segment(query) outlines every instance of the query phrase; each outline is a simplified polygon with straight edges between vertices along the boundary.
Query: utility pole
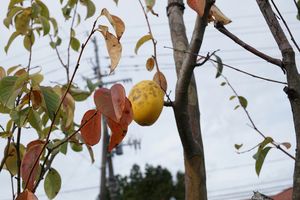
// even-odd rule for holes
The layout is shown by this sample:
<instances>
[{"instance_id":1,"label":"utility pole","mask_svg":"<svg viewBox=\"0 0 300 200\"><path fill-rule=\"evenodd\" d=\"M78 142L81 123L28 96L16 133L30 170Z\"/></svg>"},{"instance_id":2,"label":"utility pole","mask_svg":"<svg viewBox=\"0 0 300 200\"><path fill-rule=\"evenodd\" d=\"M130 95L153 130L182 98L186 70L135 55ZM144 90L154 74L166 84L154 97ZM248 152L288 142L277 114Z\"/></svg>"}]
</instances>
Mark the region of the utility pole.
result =
<instances>
[{"instance_id":1,"label":"utility pole","mask_svg":"<svg viewBox=\"0 0 300 200\"><path fill-rule=\"evenodd\" d=\"M108 153L107 148L108 150L109 137L107 125L105 117L102 117L103 136L102 137L102 157L101 161L100 186L100 191L98 196L98 200L105 200L106 196L107 196L106 191L106 186L108 186L109 195L111 200L118 200L118 196L117 194L118 188L118 184L115 177L113 167L112 157L112 153ZM107 75L103 75L101 72L98 45L96 37L92 38L92 40L93 45L94 43L95 61L97 63L92 63L93 65L93 69L100 88L109 85L113 84L117 82L130 82L131 80L130 78L104 82L102 79L105 76L109 76ZM108 165L109 174L108 183L108 185L106 181L106 166Z\"/></svg>"}]
</instances>

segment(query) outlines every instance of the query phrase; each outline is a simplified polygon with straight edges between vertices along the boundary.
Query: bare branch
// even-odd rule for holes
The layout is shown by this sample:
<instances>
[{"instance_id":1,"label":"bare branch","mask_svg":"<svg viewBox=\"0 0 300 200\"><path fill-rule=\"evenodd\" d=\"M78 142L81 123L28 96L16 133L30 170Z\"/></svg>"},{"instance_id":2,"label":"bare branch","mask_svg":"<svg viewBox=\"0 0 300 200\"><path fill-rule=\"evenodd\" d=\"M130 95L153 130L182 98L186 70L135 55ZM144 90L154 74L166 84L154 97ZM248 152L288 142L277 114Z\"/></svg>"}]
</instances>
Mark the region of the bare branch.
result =
<instances>
[{"instance_id":1,"label":"bare branch","mask_svg":"<svg viewBox=\"0 0 300 200\"><path fill-rule=\"evenodd\" d=\"M68 68L66 64L64 63L60 54L56 45L55 44L55 49L54 47L57 56L61 64L66 70L67 72L68 69L66 68ZM52 42L54 42L52 37L53 36L49 35L51 43Z\"/></svg>"},{"instance_id":2,"label":"bare branch","mask_svg":"<svg viewBox=\"0 0 300 200\"><path fill-rule=\"evenodd\" d=\"M278 66L282 69L284 70L283 67L282 61L279 59L273 58L267 55L262 52L261 52L248 44L244 42L240 39L225 28L221 23L217 23L215 26L215 28L225 35L231 39L239 45L255 55L273 64Z\"/></svg>"},{"instance_id":3,"label":"bare branch","mask_svg":"<svg viewBox=\"0 0 300 200\"><path fill-rule=\"evenodd\" d=\"M294 44L299 52L300 52L300 49L295 39L294 38L292 33L287 23L283 17L280 11L274 1L275 0L271 0L272 3L277 12L280 17L280 18L284 24L291 38L291 40ZM298 9L298 13L299 11L299 7L297 3L296 4Z\"/></svg>"}]
</instances>

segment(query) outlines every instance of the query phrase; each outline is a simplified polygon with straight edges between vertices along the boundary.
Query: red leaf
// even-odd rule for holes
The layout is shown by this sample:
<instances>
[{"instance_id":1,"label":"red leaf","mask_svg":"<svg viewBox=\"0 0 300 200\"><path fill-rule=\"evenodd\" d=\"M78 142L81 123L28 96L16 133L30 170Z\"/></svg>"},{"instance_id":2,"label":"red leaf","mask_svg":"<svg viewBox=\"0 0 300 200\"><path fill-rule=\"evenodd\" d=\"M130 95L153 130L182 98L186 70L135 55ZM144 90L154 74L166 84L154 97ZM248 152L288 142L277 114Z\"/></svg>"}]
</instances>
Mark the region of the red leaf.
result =
<instances>
[{"instance_id":1,"label":"red leaf","mask_svg":"<svg viewBox=\"0 0 300 200\"><path fill-rule=\"evenodd\" d=\"M29 149L34 146L37 145L44 145L45 143L46 142L38 139L36 140L34 140L28 143L26 148Z\"/></svg>"},{"instance_id":2,"label":"red leaf","mask_svg":"<svg viewBox=\"0 0 300 200\"><path fill-rule=\"evenodd\" d=\"M106 88L101 88L97 90L96 90L94 94L94 101L97 108L103 115L115 121L119 121L118 120L115 113L110 90Z\"/></svg>"},{"instance_id":3,"label":"red leaf","mask_svg":"<svg viewBox=\"0 0 300 200\"><path fill-rule=\"evenodd\" d=\"M24 191L17 196L16 200L38 200L38 199L32 192L27 189L24 190Z\"/></svg>"},{"instance_id":4,"label":"red leaf","mask_svg":"<svg viewBox=\"0 0 300 200\"><path fill-rule=\"evenodd\" d=\"M102 114L108 118L109 118L116 122L119 122L122 116L123 111L125 106L125 101L126 97L125 90L121 84L116 84L112 86L110 90L105 88L101 88L95 91L94 96L94 101L98 110L100 110Z\"/></svg>"},{"instance_id":5,"label":"red leaf","mask_svg":"<svg viewBox=\"0 0 300 200\"><path fill-rule=\"evenodd\" d=\"M81 129L81 134L86 144L92 146L96 144L100 141L101 135L101 114L98 110L98 113L97 110L93 109L94 110L88 110L84 115L81 121L81 126L83 126ZM87 121L88 121L84 126L82 125Z\"/></svg>"},{"instance_id":6,"label":"red leaf","mask_svg":"<svg viewBox=\"0 0 300 200\"><path fill-rule=\"evenodd\" d=\"M125 105L126 94L125 91L124 87L120 84L116 84L111 87L111 94L112 102L114 110L117 120L118 122L121 119Z\"/></svg>"},{"instance_id":7,"label":"red leaf","mask_svg":"<svg viewBox=\"0 0 300 200\"><path fill-rule=\"evenodd\" d=\"M41 144L37 144L32 146L26 151L21 164L21 176L26 186L26 182L27 184L27 188L32 191L36 177L38 172L39 162L36 163L36 160L39 159L39 156L41 152L43 145ZM32 170L32 174L30 175L30 173ZM35 162L36 164L34 167ZM28 184L27 182L28 180Z\"/></svg>"},{"instance_id":8,"label":"red leaf","mask_svg":"<svg viewBox=\"0 0 300 200\"><path fill-rule=\"evenodd\" d=\"M206 2L206 0L187 0L187 4L190 5L188 6L198 13L198 14L201 18L203 16Z\"/></svg>"},{"instance_id":9,"label":"red leaf","mask_svg":"<svg viewBox=\"0 0 300 200\"><path fill-rule=\"evenodd\" d=\"M110 139L108 150L109 152L119 144L120 144L126 135L128 129L128 125L132 122L133 118L133 114L131 102L126 98L125 105L122 116L119 123L116 122L108 118L107 121L107 123L112 132Z\"/></svg>"}]
</instances>

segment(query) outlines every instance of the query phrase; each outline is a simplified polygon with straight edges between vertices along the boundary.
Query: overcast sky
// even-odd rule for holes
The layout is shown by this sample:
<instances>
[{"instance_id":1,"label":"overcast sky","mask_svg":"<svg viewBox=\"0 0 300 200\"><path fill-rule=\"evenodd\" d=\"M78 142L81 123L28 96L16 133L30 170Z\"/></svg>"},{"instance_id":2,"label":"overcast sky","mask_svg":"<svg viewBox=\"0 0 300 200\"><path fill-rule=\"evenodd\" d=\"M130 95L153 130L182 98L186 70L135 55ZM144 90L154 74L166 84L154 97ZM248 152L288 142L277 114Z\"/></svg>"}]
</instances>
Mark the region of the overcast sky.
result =
<instances>
[{"instance_id":1,"label":"overcast sky","mask_svg":"<svg viewBox=\"0 0 300 200\"><path fill-rule=\"evenodd\" d=\"M259 177L255 174L255 164L252 156L256 151L243 154L237 154L233 145L243 143L245 150L254 146L263 139L248 126L249 122L241 109L233 110L237 102L229 101L232 91L227 87L220 87L221 80L215 78L216 69L209 63L204 66L195 70L201 113L201 122L205 152L205 159L207 170L207 186L210 200L240 199L251 196L251 191L258 190L269 194L291 186L293 173L293 161L277 150L271 150ZM129 139L140 139L142 143L141 149L136 151L131 148L125 147L123 156L113 157L115 174L127 175L133 164L137 162L143 169L145 164L160 165L169 169L173 174L184 169L182 148L176 128L173 112L170 108L164 108L159 120L151 127L142 127L134 123L129 128L125 141ZM249 103L248 109L258 128L267 135L272 137L279 142L291 142L292 148L288 151L294 155L295 141L291 112L287 97L282 90L283 85L261 81L225 68L224 73L240 95L246 96ZM114 75L105 80L110 81L125 78L132 78L132 83L125 83L127 94L132 86L140 80L152 79L153 73L145 70L145 62L152 52L152 47L150 43L142 47L139 51L139 55L134 55L134 47L137 40L148 32L144 17L137 1L120 1L118 7L110 0L101 1L95 0L98 14L102 8L106 8L112 13L122 18L126 25L126 30L122 40L123 48L123 57ZM59 155L52 165L60 172L62 179L62 190L57 196L56 200L79 200L83 196L87 199L95 199L99 191L100 174L101 148L100 144L93 147L96 161L92 166L86 149L81 153L73 153L70 147L67 156ZM281 58L280 53L260 14L255 1L245 0L217 0L217 6L233 21L227 28L244 40L255 47L274 57ZM217 31L209 24L201 50L202 55L220 48L218 55L222 57L224 63L229 64L252 73L274 79L284 81L285 77L279 68L271 65L247 52ZM172 51L163 47L171 45L167 19L165 11L166 1L157 1L155 11L159 14L159 18L150 15L150 21L152 25L154 37L158 40L158 58L161 69L167 78L171 97L173 97L176 78L172 56ZM33 53L33 66L40 65L45 76L44 84L49 85L50 81L65 83L65 75L57 60L55 53L51 48L47 46L48 38L37 38ZM16 40L12 45L7 56L3 49L12 30L8 31L1 22L0 27L1 34L0 45L0 65L7 68L14 65L27 63L28 54L20 45L21 40ZM300 43L300 22L296 20L296 9L292 0L286 1L277 1L278 5L296 38L296 42ZM76 81L80 86L84 87L82 76L93 78L92 66L89 60L94 57L93 46L89 45L84 53L79 72L76 77ZM65 23L60 13L58 0L48 4L52 15L60 19L60 32L63 42L67 43L67 39L69 23ZM9 172L2 171L0 175L0 200L10 199L11 195ZM102 36L98 34L102 70L107 70L108 62L106 49ZM87 102L76 104L76 121L79 122L85 111L93 107L93 102L90 98ZM192 10L186 7L185 12L185 18L188 36L190 37L196 16ZM84 32L91 28L94 18L83 23L75 29L82 42L86 36ZM0 17L2 22L6 12L8 1L3 1L0 10ZM36 137L35 133L28 132L23 138L25 144L31 139ZM46 199L42 184L36 194L41 199ZM3 152L6 141L0 139L0 151ZM72 53L72 68L78 54ZM4 124L5 117L0 116L0 123ZM66 49L62 47L61 52L66 56ZM83 8L80 12L86 15ZM299 64L299 52L297 58Z\"/></svg>"}]
</instances>

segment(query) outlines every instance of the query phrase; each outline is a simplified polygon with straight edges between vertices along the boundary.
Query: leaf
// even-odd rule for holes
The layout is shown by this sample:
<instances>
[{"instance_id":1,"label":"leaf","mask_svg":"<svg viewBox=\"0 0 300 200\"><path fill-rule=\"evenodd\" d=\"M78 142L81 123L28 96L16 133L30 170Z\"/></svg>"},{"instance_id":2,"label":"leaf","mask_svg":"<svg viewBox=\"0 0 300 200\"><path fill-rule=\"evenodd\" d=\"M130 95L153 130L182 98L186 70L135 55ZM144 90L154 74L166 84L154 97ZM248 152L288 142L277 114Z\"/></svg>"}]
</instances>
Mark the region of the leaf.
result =
<instances>
[{"instance_id":1,"label":"leaf","mask_svg":"<svg viewBox=\"0 0 300 200\"><path fill-rule=\"evenodd\" d=\"M64 116L64 128L65 130L69 130L72 127L74 118L75 104L75 102L72 96L68 93L67 93L63 102Z\"/></svg>"},{"instance_id":2,"label":"leaf","mask_svg":"<svg viewBox=\"0 0 300 200\"><path fill-rule=\"evenodd\" d=\"M37 200L39 199L35 196L36 195L27 189L24 190L24 191L17 196L16 200Z\"/></svg>"},{"instance_id":3,"label":"leaf","mask_svg":"<svg viewBox=\"0 0 300 200\"><path fill-rule=\"evenodd\" d=\"M125 105L126 95L124 87L120 84L114 84L111 88L111 97L114 110L117 121L115 122L119 122L122 116Z\"/></svg>"},{"instance_id":4,"label":"leaf","mask_svg":"<svg viewBox=\"0 0 300 200\"><path fill-rule=\"evenodd\" d=\"M58 32L58 25L56 19L51 17L52 18L49 18L50 21L53 27L54 32L54 36L57 36Z\"/></svg>"},{"instance_id":5,"label":"leaf","mask_svg":"<svg viewBox=\"0 0 300 200\"><path fill-rule=\"evenodd\" d=\"M0 80L0 101L2 104L10 109L11 109L14 107L15 103L15 101L19 93L20 92L18 88L16 88L16 84L18 79L18 77L14 76L7 76Z\"/></svg>"},{"instance_id":6,"label":"leaf","mask_svg":"<svg viewBox=\"0 0 300 200\"><path fill-rule=\"evenodd\" d=\"M247 107L248 103L246 98L242 96L238 96L239 102L242 107L245 108Z\"/></svg>"},{"instance_id":7,"label":"leaf","mask_svg":"<svg viewBox=\"0 0 300 200\"><path fill-rule=\"evenodd\" d=\"M229 100L232 100L237 97L234 95L230 97Z\"/></svg>"},{"instance_id":8,"label":"leaf","mask_svg":"<svg viewBox=\"0 0 300 200\"><path fill-rule=\"evenodd\" d=\"M90 80L92 79L86 78L86 80L87 86L90 92L93 92L96 88L98 85L99 84L95 84Z\"/></svg>"},{"instance_id":9,"label":"leaf","mask_svg":"<svg viewBox=\"0 0 300 200\"><path fill-rule=\"evenodd\" d=\"M47 174L45 178L44 185L44 189L46 194L49 199L54 199L60 190L61 188L61 178L59 173L54 168L50 168L48 173Z\"/></svg>"},{"instance_id":10,"label":"leaf","mask_svg":"<svg viewBox=\"0 0 300 200\"><path fill-rule=\"evenodd\" d=\"M94 101L97 108L103 115L111 119L116 122L120 121L117 118L112 101L111 93L109 89L105 88L99 88L101 89L97 89L94 94Z\"/></svg>"},{"instance_id":11,"label":"leaf","mask_svg":"<svg viewBox=\"0 0 300 200\"><path fill-rule=\"evenodd\" d=\"M267 154L268 154L269 150L273 147L267 147L263 149L259 149L258 153L257 151L257 156L255 166L256 172L258 176L259 176L259 175L261 171L261 169Z\"/></svg>"},{"instance_id":12,"label":"leaf","mask_svg":"<svg viewBox=\"0 0 300 200\"><path fill-rule=\"evenodd\" d=\"M167 81L163 73L158 71L159 72L156 72L153 78L153 82L154 80L161 88L165 93L167 90Z\"/></svg>"},{"instance_id":13,"label":"leaf","mask_svg":"<svg viewBox=\"0 0 300 200\"><path fill-rule=\"evenodd\" d=\"M14 17L16 31L23 35L27 34L27 33L30 29L29 22L30 24L31 16L30 18L31 12L31 8L26 8L24 9Z\"/></svg>"},{"instance_id":14,"label":"leaf","mask_svg":"<svg viewBox=\"0 0 300 200\"><path fill-rule=\"evenodd\" d=\"M232 22L228 17L224 15L218 7L214 4L213 6L212 4L210 11L208 19L209 23L210 21L214 21L216 23L221 23L222 25L226 25Z\"/></svg>"},{"instance_id":15,"label":"leaf","mask_svg":"<svg viewBox=\"0 0 300 200\"><path fill-rule=\"evenodd\" d=\"M5 52L7 53L9 48L11 44L14 40L14 39L20 35L20 33L19 32L16 32L12 33L12 34L9 39L8 42L4 48Z\"/></svg>"},{"instance_id":16,"label":"leaf","mask_svg":"<svg viewBox=\"0 0 300 200\"><path fill-rule=\"evenodd\" d=\"M0 80L4 78L6 76L6 72L4 68L1 66L0 67Z\"/></svg>"},{"instance_id":17,"label":"leaf","mask_svg":"<svg viewBox=\"0 0 300 200\"><path fill-rule=\"evenodd\" d=\"M15 175L18 173L17 156L17 151L15 146L14 143L10 143L7 155L8 155L5 161L5 165L7 170L14 176ZM7 146L5 149L5 153L7 150Z\"/></svg>"},{"instance_id":18,"label":"leaf","mask_svg":"<svg viewBox=\"0 0 300 200\"><path fill-rule=\"evenodd\" d=\"M91 94L91 92L78 89L79 88L71 87L69 91L70 95L71 94L75 101L83 101L87 99Z\"/></svg>"},{"instance_id":19,"label":"leaf","mask_svg":"<svg viewBox=\"0 0 300 200\"><path fill-rule=\"evenodd\" d=\"M13 110L10 112L10 116L13 121L15 122L18 127L23 127L25 126L27 122L30 109L31 108L27 107L24 109L19 111Z\"/></svg>"},{"instance_id":20,"label":"leaf","mask_svg":"<svg viewBox=\"0 0 300 200\"><path fill-rule=\"evenodd\" d=\"M30 32L32 33L24 36L23 44L25 48L29 51L30 51L35 41L35 37L33 32Z\"/></svg>"},{"instance_id":21,"label":"leaf","mask_svg":"<svg viewBox=\"0 0 300 200\"><path fill-rule=\"evenodd\" d=\"M236 105L238 106L235 106L234 110L238 109L240 106L241 105Z\"/></svg>"},{"instance_id":22,"label":"leaf","mask_svg":"<svg viewBox=\"0 0 300 200\"><path fill-rule=\"evenodd\" d=\"M260 143L259 148L263 149L264 147L270 143L272 143L274 141L273 138L269 137L266 137L263 142Z\"/></svg>"},{"instance_id":23,"label":"leaf","mask_svg":"<svg viewBox=\"0 0 300 200\"><path fill-rule=\"evenodd\" d=\"M288 142L282 142L284 143L280 143L280 145L283 145L286 149L290 149L291 148L291 144Z\"/></svg>"},{"instance_id":24,"label":"leaf","mask_svg":"<svg viewBox=\"0 0 300 200\"><path fill-rule=\"evenodd\" d=\"M223 82L219 85L224 86L228 83L224 82Z\"/></svg>"},{"instance_id":25,"label":"leaf","mask_svg":"<svg viewBox=\"0 0 300 200\"><path fill-rule=\"evenodd\" d=\"M41 10L40 15L41 13L41 16L47 19L49 19L50 16L48 7L40 0L36 0L36 3L40 6Z\"/></svg>"},{"instance_id":26,"label":"leaf","mask_svg":"<svg viewBox=\"0 0 300 200\"><path fill-rule=\"evenodd\" d=\"M10 0L10 2L8 8L10 9L15 5L19 3L23 3L24 0Z\"/></svg>"},{"instance_id":27,"label":"leaf","mask_svg":"<svg viewBox=\"0 0 300 200\"><path fill-rule=\"evenodd\" d=\"M87 10L86 18L84 19L87 19L91 17L95 14L96 8L94 4L91 0L83 0L79 1L85 6L86 6Z\"/></svg>"},{"instance_id":28,"label":"leaf","mask_svg":"<svg viewBox=\"0 0 300 200\"><path fill-rule=\"evenodd\" d=\"M91 147L88 145L86 145L88 151L91 159L91 160L92 165L95 161L94 154L92 147Z\"/></svg>"},{"instance_id":29,"label":"leaf","mask_svg":"<svg viewBox=\"0 0 300 200\"><path fill-rule=\"evenodd\" d=\"M216 78L217 78L221 76L222 74L223 68L223 64L222 60L219 56L215 55L214 56L216 57L217 65L217 71L215 79Z\"/></svg>"},{"instance_id":30,"label":"leaf","mask_svg":"<svg viewBox=\"0 0 300 200\"><path fill-rule=\"evenodd\" d=\"M238 150L244 145L242 144L235 144L234 146L236 150Z\"/></svg>"},{"instance_id":31,"label":"leaf","mask_svg":"<svg viewBox=\"0 0 300 200\"><path fill-rule=\"evenodd\" d=\"M155 61L153 57L149 57L151 58L148 58L146 64L146 68L148 71L152 71L155 65Z\"/></svg>"},{"instance_id":32,"label":"leaf","mask_svg":"<svg viewBox=\"0 0 300 200\"><path fill-rule=\"evenodd\" d=\"M135 50L135 54L137 54L139 49L143 44L152 39L152 37L149 33L148 35L145 35L138 40L136 44L135 48L134 52Z\"/></svg>"},{"instance_id":33,"label":"leaf","mask_svg":"<svg viewBox=\"0 0 300 200\"><path fill-rule=\"evenodd\" d=\"M73 37L71 37L71 41L70 45L71 43L71 48L76 51L79 51L80 46L80 42L77 38Z\"/></svg>"},{"instance_id":34,"label":"leaf","mask_svg":"<svg viewBox=\"0 0 300 200\"><path fill-rule=\"evenodd\" d=\"M110 73L112 73L114 71L118 64L120 60L122 52L122 46L117 37L116 37L112 34L102 27L102 28L97 29L101 32L105 39L106 45L111 62L110 69Z\"/></svg>"},{"instance_id":35,"label":"leaf","mask_svg":"<svg viewBox=\"0 0 300 200\"><path fill-rule=\"evenodd\" d=\"M83 139L87 145L92 146L99 143L101 136L101 114L99 111L92 109L94 110L88 110L84 115L81 121L81 126L82 126L81 131L81 135ZM85 123L86 123L84 126L83 125ZM85 122L88 121L87 123Z\"/></svg>"},{"instance_id":36,"label":"leaf","mask_svg":"<svg viewBox=\"0 0 300 200\"><path fill-rule=\"evenodd\" d=\"M31 109L28 116L28 121L31 126L38 132L40 132L42 128L42 121L38 112L32 109Z\"/></svg>"},{"instance_id":37,"label":"leaf","mask_svg":"<svg viewBox=\"0 0 300 200\"><path fill-rule=\"evenodd\" d=\"M12 20L15 15L23 9L20 7L14 6L16 7L12 7L7 14L7 16L4 20L3 22L6 27L9 28L9 27L12 23Z\"/></svg>"},{"instance_id":38,"label":"leaf","mask_svg":"<svg viewBox=\"0 0 300 200\"><path fill-rule=\"evenodd\" d=\"M120 0L113 0L116 4L117 5L118 5L118 1Z\"/></svg>"},{"instance_id":39,"label":"leaf","mask_svg":"<svg viewBox=\"0 0 300 200\"><path fill-rule=\"evenodd\" d=\"M71 147L72 150L76 152L81 152L83 149L82 145L77 143L70 143Z\"/></svg>"},{"instance_id":40,"label":"leaf","mask_svg":"<svg viewBox=\"0 0 300 200\"><path fill-rule=\"evenodd\" d=\"M35 163L37 162L35 161L40 159L39 156L42 150L42 145L35 145L33 146L27 150L22 160L21 167L21 176L25 184L27 183L27 189L32 190L34 186L34 182L35 182L38 171L39 162ZM32 172L32 173L29 179L29 177L31 170Z\"/></svg>"},{"instance_id":41,"label":"leaf","mask_svg":"<svg viewBox=\"0 0 300 200\"><path fill-rule=\"evenodd\" d=\"M57 110L60 103L60 99L58 95L55 93L51 87L40 87L43 99L44 105L46 109L48 115L51 120L55 119L54 118L55 113Z\"/></svg>"},{"instance_id":42,"label":"leaf","mask_svg":"<svg viewBox=\"0 0 300 200\"><path fill-rule=\"evenodd\" d=\"M110 139L108 150L110 153L111 151L111 150L120 144L126 135L127 133L129 124L132 122L133 118L133 114L131 102L126 98L125 108L124 109L122 117L119 123L118 123L114 121L109 118L107 118L107 123L112 132Z\"/></svg>"},{"instance_id":43,"label":"leaf","mask_svg":"<svg viewBox=\"0 0 300 200\"><path fill-rule=\"evenodd\" d=\"M192 8L195 12L196 11L199 16L201 17L203 16L206 2L206 0L187 0L187 3L191 9Z\"/></svg>"},{"instance_id":44,"label":"leaf","mask_svg":"<svg viewBox=\"0 0 300 200\"><path fill-rule=\"evenodd\" d=\"M18 65L10 67L7 71L7 75L9 75L13 72L22 65Z\"/></svg>"},{"instance_id":45,"label":"leaf","mask_svg":"<svg viewBox=\"0 0 300 200\"><path fill-rule=\"evenodd\" d=\"M111 15L106 8L102 9L101 14L102 15L104 15L108 20L114 29L117 37L119 41L122 36L125 30L125 25L121 18L118 17L114 15Z\"/></svg>"},{"instance_id":46,"label":"leaf","mask_svg":"<svg viewBox=\"0 0 300 200\"><path fill-rule=\"evenodd\" d=\"M152 11L155 4L155 0L145 0L146 5L147 9L147 11Z\"/></svg>"}]
</instances>

